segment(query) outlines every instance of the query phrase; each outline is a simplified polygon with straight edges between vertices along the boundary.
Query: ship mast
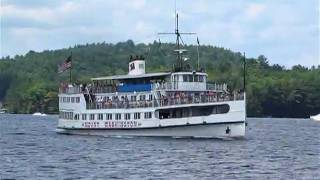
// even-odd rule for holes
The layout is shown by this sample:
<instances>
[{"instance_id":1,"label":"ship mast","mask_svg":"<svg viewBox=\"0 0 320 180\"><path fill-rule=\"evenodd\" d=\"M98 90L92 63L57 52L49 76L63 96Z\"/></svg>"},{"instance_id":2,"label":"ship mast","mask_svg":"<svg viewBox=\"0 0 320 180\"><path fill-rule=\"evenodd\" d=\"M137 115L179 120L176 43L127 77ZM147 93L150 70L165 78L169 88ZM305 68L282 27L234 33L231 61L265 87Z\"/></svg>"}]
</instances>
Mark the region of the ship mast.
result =
<instances>
[{"instance_id":1,"label":"ship mast","mask_svg":"<svg viewBox=\"0 0 320 180\"><path fill-rule=\"evenodd\" d=\"M196 33L188 32L179 32L179 18L178 13L175 13L175 29L174 33L158 33L158 35L175 35L176 37L176 49L174 50L177 54L177 67L175 67L175 71L184 71L183 64L182 54L188 50L185 49L181 49L181 46L180 39L183 45L184 44L182 39L181 37L182 33L184 35L196 35Z\"/></svg>"}]
</instances>

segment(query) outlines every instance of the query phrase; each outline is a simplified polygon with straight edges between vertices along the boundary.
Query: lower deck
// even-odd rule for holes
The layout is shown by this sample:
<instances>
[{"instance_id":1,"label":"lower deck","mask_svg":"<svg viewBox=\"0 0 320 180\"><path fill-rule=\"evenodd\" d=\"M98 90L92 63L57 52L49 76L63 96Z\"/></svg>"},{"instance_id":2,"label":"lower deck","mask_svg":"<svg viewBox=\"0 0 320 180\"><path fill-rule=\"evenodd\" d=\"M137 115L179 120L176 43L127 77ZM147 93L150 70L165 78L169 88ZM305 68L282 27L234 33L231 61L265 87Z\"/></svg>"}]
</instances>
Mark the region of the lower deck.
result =
<instances>
[{"instance_id":1,"label":"lower deck","mask_svg":"<svg viewBox=\"0 0 320 180\"><path fill-rule=\"evenodd\" d=\"M231 101L220 103L211 103L175 106L158 108L116 109L100 109L80 111L72 111L61 110L58 126L59 129L69 130L87 130L133 130L154 131L155 129L176 128L181 128L187 126L192 129L197 126L201 126L222 125L226 128L230 128L229 125L234 124L245 124L245 104L243 100L238 101Z\"/></svg>"}]
</instances>

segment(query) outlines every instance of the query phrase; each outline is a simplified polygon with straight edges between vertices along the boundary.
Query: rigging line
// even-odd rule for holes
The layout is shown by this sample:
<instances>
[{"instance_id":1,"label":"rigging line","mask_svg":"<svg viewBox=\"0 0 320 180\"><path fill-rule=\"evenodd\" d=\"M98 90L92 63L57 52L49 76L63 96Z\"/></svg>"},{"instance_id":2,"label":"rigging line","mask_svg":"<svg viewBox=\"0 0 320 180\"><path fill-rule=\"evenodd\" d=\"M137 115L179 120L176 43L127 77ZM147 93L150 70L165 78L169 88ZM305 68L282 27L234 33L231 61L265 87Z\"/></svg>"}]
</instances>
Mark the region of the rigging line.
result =
<instances>
[{"instance_id":1,"label":"rigging line","mask_svg":"<svg viewBox=\"0 0 320 180\"><path fill-rule=\"evenodd\" d=\"M175 33L168 33L164 32L166 33L158 33L158 35L167 35L168 34L172 35L173 34L177 34Z\"/></svg>"},{"instance_id":2,"label":"rigging line","mask_svg":"<svg viewBox=\"0 0 320 180\"><path fill-rule=\"evenodd\" d=\"M197 35L197 33L189 32L183 32L178 34L192 35Z\"/></svg>"},{"instance_id":3,"label":"rigging line","mask_svg":"<svg viewBox=\"0 0 320 180\"><path fill-rule=\"evenodd\" d=\"M181 36L179 36L180 39L183 46L185 46L186 45L183 40Z\"/></svg>"},{"instance_id":4,"label":"rigging line","mask_svg":"<svg viewBox=\"0 0 320 180\"><path fill-rule=\"evenodd\" d=\"M189 32L191 33L187 32L184 32L180 33L179 31L180 36L181 34L186 35L197 35L197 33ZM164 32L162 33L156 33L159 35L170 35L175 34L177 33Z\"/></svg>"}]
</instances>

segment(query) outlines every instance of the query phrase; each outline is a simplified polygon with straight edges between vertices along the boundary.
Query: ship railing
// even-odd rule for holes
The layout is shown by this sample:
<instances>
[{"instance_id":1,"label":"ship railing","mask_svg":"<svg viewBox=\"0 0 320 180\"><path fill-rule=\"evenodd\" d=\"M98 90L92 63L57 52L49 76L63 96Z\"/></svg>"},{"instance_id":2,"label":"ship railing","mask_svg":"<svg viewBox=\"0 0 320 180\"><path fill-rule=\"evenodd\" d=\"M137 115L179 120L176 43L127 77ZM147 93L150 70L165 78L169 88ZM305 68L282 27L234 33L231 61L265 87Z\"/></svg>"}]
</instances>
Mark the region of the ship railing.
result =
<instances>
[{"instance_id":1,"label":"ship railing","mask_svg":"<svg viewBox=\"0 0 320 180\"><path fill-rule=\"evenodd\" d=\"M59 91L59 93L70 94L77 94L82 93L82 90L81 86L77 85L76 86L72 85L72 86L70 85L68 86L60 86Z\"/></svg>"},{"instance_id":2,"label":"ship railing","mask_svg":"<svg viewBox=\"0 0 320 180\"><path fill-rule=\"evenodd\" d=\"M60 85L59 92L59 93L72 94L84 93L86 92L86 88L90 90L91 93L114 93L119 91L118 87L114 85L106 86L100 85L96 86L86 85L87 86L82 85L78 85L62 84L64 85ZM174 82L165 82L163 83L154 83L151 85L151 89L156 90L174 90L178 89L173 87ZM206 90L219 91L225 91L227 90L227 86L226 84L206 83Z\"/></svg>"},{"instance_id":3,"label":"ship railing","mask_svg":"<svg viewBox=\"0 0 320 180\"><path fill-rule=\"evenodd\" d=\"M95 86L91 88L93 94L94 93L113 93L117 92L117 86Z\"/></svg>"},{"instance_id":4,"label":"ship railing","mask_svg":"<svg viewBox=\"0 0 320 180\"><path fill-rule=\"evenodd\" d=\"M153 83L152 85L152 89L155 90L173 90L173 85L172 87L173 82L164 82L162 83Z\"/></svg>"},{"instance_id":5,"label":"ship railing","mask_svg":"<svg viewBox=\"0 0 320 180\"><path fill-rule=\"evenodd\" d=\"M206 84L206 88L207 90L220 91L227 91L227 84L223 83L225 84L208 83Z\"/></svg>"},{"instance_id":6,"label":"ship railing","mask_svg":"<svg viewBox=\"0 0 320 180\"><path fill-rule=\"evenodd\" d=\"M140 100L134 101L124 100L126 101L121 100L111 101L113 100L94 102L88 102L87 105L87 109L123 109L140 108L157 107L161 107L177 105L197 104L204 103L220 102L241 100L245 99L243 93L236 93L238 94L228 95L203 95L197 96L175 97L170 97L164 96L159 99L147 100Z\"/></svg>"},{"instance_id":7,"label":"ship railing","mask_svg":"<svg viewBox=\"0 0 320 180\"><path fill-rule=\"evenodd\" d=\"M154 101L150 101L144 100L146 101L126 101L106 102L92 102L87 103L87 109L124 109L141 108L154 107L153 102Z\"/></svg>"},{"instance_id":8,"label":"ship railing","mask_svg":"<svg viewBox=\"0 0 320 180\"><path fill-rule=\"evenodd\" d=\"M152 85L152 89L155 90L175 90L179 89L177 84L180 82L181 81L177 82L176 86L174 86L175 82L171 82L157 83L153 83ZM208 83L206 83L206 90L217 91L227 91L227 84ZM196 81L195 83L197 83Z\"/></svg>"},{"instance_id":9,"label":"ship railing","mask_svg":"<svg viewBox=\"0 0 320 180\"><path fill-rule=\"evenodd\" d=\"M86 93L90 92L91 93L112 93L117 92L117 90L116 86L92 86L91 84L85 85L81 85L83 84L78 85L62 84L59 88L59 93L70 94Z\"/></svg>"}]
</instances>

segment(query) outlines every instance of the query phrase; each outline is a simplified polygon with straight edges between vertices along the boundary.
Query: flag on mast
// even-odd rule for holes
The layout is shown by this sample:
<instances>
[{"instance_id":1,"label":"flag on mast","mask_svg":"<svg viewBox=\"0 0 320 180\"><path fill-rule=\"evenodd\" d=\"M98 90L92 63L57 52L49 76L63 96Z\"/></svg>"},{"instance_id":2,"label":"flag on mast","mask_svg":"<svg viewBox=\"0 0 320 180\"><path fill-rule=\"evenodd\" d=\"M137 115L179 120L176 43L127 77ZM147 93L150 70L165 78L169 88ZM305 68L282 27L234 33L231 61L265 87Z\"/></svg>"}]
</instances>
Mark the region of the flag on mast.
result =
<instances>
[{"instance_id":1,"label":"flag on mast","mask_svg":"<svg viewBox=\"0 0 320 180\"><path fill-rule=\"evenodd\" d=\"M61 73L71 68L72 66L72 55L70 55L62 64L58 65L58 73Z\"/></svg>"},{"instance_id":2,"label":"flag on mast","mask_svg":"<svg viewBox=\"0 0 320 180\"><path fill-rule=\"evenodd\" d=\"M197 36L197 41L198 47L200 45L198 37Z\"/></svg>"}]
</instances>

